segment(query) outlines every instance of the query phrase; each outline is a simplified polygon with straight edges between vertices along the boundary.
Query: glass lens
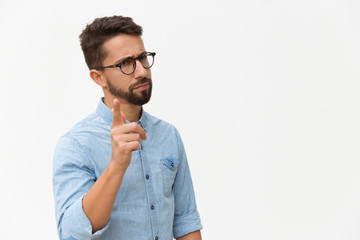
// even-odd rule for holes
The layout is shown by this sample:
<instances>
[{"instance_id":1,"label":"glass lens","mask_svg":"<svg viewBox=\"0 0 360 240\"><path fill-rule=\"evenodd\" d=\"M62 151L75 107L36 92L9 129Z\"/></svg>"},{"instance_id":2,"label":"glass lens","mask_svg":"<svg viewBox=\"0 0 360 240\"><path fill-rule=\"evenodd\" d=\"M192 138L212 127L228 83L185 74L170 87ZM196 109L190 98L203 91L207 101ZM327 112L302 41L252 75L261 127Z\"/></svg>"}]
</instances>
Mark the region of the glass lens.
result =
<instances>
[{"instance_id":1,"label":"glass lens","mask_svg":"<svg viewBox=\"0 0 360 240\"><path fill-rule=\"evenodd\" d=\"M154 59L152 54L151 53L147 53L143 55L140 59L141 62L144 68L150 68L152 66Z\"/></svg>"},{"instance_id":2,"label":"glass lens","mask_svg":"<svg viewBox=\"0 0 360 240\"><path fill-rule=\"evenodd\" d=\"M122 71L126 74L131 74L134 70L135 65L135 61L132 59L127 59L123 61L120 66Z\"/></svg>"}]
</instances>

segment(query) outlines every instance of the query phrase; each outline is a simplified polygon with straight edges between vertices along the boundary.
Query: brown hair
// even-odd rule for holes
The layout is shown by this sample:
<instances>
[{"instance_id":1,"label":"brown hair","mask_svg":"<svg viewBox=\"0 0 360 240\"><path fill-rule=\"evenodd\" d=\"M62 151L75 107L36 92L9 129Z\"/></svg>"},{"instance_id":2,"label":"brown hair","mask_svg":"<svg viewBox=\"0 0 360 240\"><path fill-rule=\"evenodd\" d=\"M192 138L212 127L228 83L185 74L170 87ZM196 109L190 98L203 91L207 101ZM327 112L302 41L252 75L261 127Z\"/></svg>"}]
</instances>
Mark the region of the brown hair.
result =
<instances>
[{"instance_id":1,"label":"brown hair","mask_svg":"<svg viewBox=\"0 0 360 240\"><path fill-rule=\"evenodd\" d=\"M118 16L113 16L111 17L96 18L92 23L88 24L79 36L81 46L87 65L90 70L94 68L102 66L102 62L106 57L107 53L102 48L103 44L109 39L122 33L132 35L141 36L143 31L142 27L134 23L132 18L128 17Z\"/></svg>"}]
</instances>

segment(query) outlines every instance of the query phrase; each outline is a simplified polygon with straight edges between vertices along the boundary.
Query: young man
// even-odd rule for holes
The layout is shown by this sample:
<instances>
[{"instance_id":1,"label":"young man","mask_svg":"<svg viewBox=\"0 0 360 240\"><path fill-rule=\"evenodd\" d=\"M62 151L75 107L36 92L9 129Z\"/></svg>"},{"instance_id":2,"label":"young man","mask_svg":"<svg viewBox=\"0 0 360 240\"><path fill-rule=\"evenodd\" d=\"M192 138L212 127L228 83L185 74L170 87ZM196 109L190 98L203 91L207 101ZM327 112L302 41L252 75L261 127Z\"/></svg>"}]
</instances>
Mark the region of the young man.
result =
<instances>
[{"instance_id":1,"label":"young man","mask_svg":"<svg viewBox=\"0 0 360 240\"><path fill-rule=\"evenodd\" d=\"M60 239L82 239L167 240L175 238L197 240L201 239L200 229L202 228L196 206L192 182L183 144L177 130L171 125L150 115L143 110L142 105L150 101L152 86L150 67L154 64L155 53L146 52L141 36L142 28L134 23L130 17L114 16L96 19L84 29L80 36L81 46L93 81L103 89L104 96L100 101L95 112L77 124L58 141L54 156L53 182L56 207L56 219Z\"/></svg>"}]
</instances>

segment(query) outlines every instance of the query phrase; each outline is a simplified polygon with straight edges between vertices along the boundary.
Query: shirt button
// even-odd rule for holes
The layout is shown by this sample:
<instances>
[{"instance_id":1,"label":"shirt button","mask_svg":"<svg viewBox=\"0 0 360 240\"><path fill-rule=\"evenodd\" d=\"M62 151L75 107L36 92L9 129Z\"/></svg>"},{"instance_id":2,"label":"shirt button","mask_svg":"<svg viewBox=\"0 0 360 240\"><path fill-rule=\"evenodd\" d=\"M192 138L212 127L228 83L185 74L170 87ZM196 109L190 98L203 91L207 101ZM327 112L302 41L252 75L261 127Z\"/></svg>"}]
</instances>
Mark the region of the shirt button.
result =
<instances>
[{"instance_id":1,"label":"shirt button","mask_svg":"<svg viewBox=\"0 0 360 240\"><path fill-rule=\"evenodd\" d=\"M158 240L159 239L157 235L155 238L155 240Z\"/></svg>"},{"instance_id":2,"label":"shirt button","mask_svg":"<svg viewBox=\"0 0 360 240\"><path fill-rule=\"evenodd\" d=\"M146 175L146 179L149 179L149 175Z\"/></svg>"},{"instance_id":3,"label":"shirt button","mask_svg":"<svg viewBox=\"0 0 360 240\"><path fill-rule=\"evenodd\" d=\"M154 206L152 204L151 209L154 210Z\"/></svg>"},{"instance_id":4,"label":"shirt button","mask_svg":"<svg viewBox=\"0 0 360 240\"><path fill-rule=\"evenodd\" d=\"M143 150L143 146L142 145L140 146L141 150Z\"/></svg>"},{"instance_id":5,"label":"shirt button","mask_svg":"<svg viewBox=\"0 0 360 240\"><path fill-rule=\"evenodd\" d=\"M171 166L174 167L174 163L172 162L171 161Z\"/></svg>"}]
</instances>

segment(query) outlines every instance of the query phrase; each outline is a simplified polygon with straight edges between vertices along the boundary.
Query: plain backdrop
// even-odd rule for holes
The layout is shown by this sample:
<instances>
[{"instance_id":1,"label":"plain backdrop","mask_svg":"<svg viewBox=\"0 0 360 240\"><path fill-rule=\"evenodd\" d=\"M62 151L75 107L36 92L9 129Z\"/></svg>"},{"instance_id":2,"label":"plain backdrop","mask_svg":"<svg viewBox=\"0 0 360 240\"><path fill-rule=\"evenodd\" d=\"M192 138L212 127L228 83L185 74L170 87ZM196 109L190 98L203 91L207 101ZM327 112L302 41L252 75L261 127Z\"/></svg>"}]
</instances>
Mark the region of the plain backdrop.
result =
<instances>
[{"instance_id":1,"label":"plain backdrop","mask_svg":"<svg viewBox=\"0 0 360 240\"><path fill-rule=\"evenodd\" d=\"M116 15L130 16L144 28L145 49L158 53L152 71L154 85L152 99L145 107L146 111L175 125L180 132L186 148L196 193L198 207L204 227L202 232L204 240L232 239L259 240L315 240L360 239L360 71L360 2L355 0L295 0L213 1L209 0L157 1L100 1L0 0L0 137L0 219L1 239L57 239L52 188L52 159L56 141L76 123L94 111L102 94L101 89L90 79L79 44L78 36L87 23L98 17Z\"/></svg>"}]
</instances>

